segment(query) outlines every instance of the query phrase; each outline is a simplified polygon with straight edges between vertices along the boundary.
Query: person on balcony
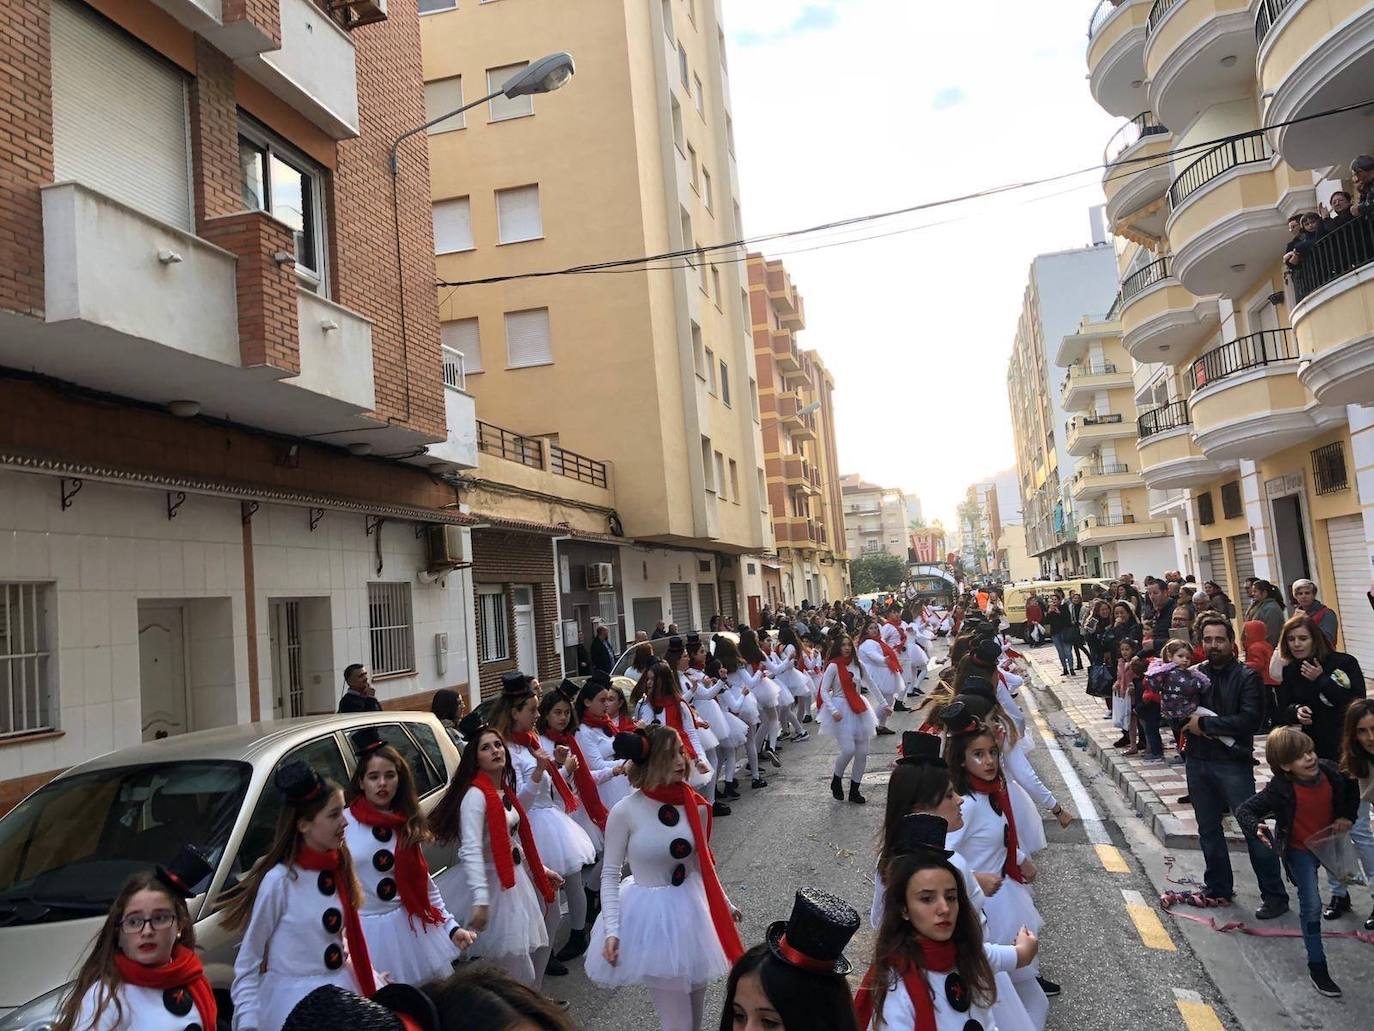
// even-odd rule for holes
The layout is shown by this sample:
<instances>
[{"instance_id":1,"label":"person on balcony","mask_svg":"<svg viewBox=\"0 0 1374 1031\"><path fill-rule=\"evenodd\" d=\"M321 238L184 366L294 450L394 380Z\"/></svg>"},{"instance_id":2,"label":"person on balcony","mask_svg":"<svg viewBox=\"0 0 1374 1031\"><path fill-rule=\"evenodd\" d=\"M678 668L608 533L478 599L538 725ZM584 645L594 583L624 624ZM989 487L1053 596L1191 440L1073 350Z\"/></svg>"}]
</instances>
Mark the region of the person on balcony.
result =
<instances>
[{"instance_id":1,"label":"person on balcony","mask_svg":"<svg viewBox=\"0 0 1374 1031\"><path fill-rule=\"evenodd\" d=\"M1351 173L1358 190L1358 200L1354 209L1355 217L1374 218L1374 156L1362 155L1355 158L1351 164Z\"/></svg>"},{"instance_id":2,"label":"person on balcony","mask_svg":"<svg viewBox=\"0 0 1374 1031\"><path fill-rule=\"evenodd\" d=\"M1338 190L1331 195L1329 209L1324 205L1319 206L1324 216L1323 223L1324 232L1328 233L1353 221L1355 216L1352 211L1352 199L1350 193L1344 190Z\"/></svg>"},{"instance_id":3,"label":"person on balcony","mask_svg":"<svg viewBox=\"0 0 1374 1031\"><path fill-rule=\"evenodd\" d=\"M1284 256L1284 264L1291 268L1300 265L1306 252L1326 233L1321 216L1314 212L1304 212L1300 217L1300 234L1290 244Z\"/></svg>"}]
</instances>

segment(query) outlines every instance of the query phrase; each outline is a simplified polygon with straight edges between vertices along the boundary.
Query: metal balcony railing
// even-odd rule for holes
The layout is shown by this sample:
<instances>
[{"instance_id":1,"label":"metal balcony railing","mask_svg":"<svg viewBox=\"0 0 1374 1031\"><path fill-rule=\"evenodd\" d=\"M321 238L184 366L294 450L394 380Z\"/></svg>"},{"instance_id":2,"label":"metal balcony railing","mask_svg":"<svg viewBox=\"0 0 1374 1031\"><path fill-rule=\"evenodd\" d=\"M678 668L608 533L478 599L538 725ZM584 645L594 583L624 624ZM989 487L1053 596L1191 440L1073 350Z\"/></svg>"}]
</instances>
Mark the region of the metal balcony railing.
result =
<instances>
[{"instance_id":1,"label":"metal balcony railing","mask_svg":"<svg viewBox=\"0 0 1374 1031\"><path fill-rule=\"evenodd\" d=\"M1097 376L1114 374L1119 371L1113 362L1101 362L1096 364L1071 366L1068 371L1068 380L1089 376Z\"/></svg>"},{"instance_id":2,"label":"metal balcony railing","mask_svg":"<svg viewBox=\"0 0 1374 1031\"><path fill-rule=\"evenodd\" d=\"M1088 37L1091 41L1101 28L1117 9L1130 0L1099 0L1090 18L1088 30Z\"/></svg>"},{"instance_id":3,"label":"metal balcony railing","mask_svg":"<svg viewBox=\"0 0 1374 1031\"><path fill-rule=\"evenodd\" d=\"M607 464L550 444L550 471L555 474L603 488L608 486Z\"/></svg>"},{"instance_id":4,"label":"metal balcony railing","mask_svg":"<svg viewBox=\"0 0 1374 1031\"><path fill-rule=\"evenodd\" d=\"M538 469L543 469L543 453L542 442L535 438L526 437L495 425L478 420L478 447L480 451Z\"/></svg>"},{"instance_id":5,"label":"metal balcony railing","mask_svg":"<svg viewBox=\"0 0 1374 1031\"><path fill-rule=\"evenodd\" d=\"M1258 130L1225 142L1207 151L1185 168L1175 179L1169 190L1170 210L1175 210L1190 196L1231 169L1242 165L1264 163L1271 160L1273 152L1262 130Z\"/></svg>"},{"instance_id":6,"label":"metal balcony railing","mask_svg":"<svg viewBox=\"0 0 1374 1031\"><path fill-rule=\"evenodd\" d=\"M1272 26L1283 12L1294 0L1260 0L1256 14L1255 31L1257 44L1262 43Z\"/></svg>"},{"instance_id":7,"label":"metal balcony railing","mask_svg":"<svg viewBox=\"0 0 1374 1031\"><path fill-rule=\"evenodd\" d=\"M1111 165L1120 157L1122 153L1145 137L1156 135L1167 135L1170 130L1158 123L1152 111L1148 110L1139 114L1121 126L1111 138L1104 149L1104 165Z\"/></svg>"},{"instance_id":8,"label":"metal balcony railing","mask_svg":"<svg viewBox=\"0 0 1374 1031\"><path fill-rule=\"evenodd\" d=\"M1298 302L1315 290L1356 269L1374 263L1374 220L1367 217L1357 217L1343 225L1329 231L1314 243L1301 255L1299 264L1291 268L1295 298Z\"/></svg>"},{"instance_id":9,"label":"metal balcony railing","mask_svg":"<svg viewBox=\"0 0 1374 1031\"><path fill-rule=\"evenodd\" d=\"M1159 22L1170 9L1175 6L1181 0L1155 0L1147 18L1147 34L1152 33Z\"/></svg>"},{"instance_id":10,"label":"metal balcony railing","mask_svg":"<svg viewBox=\"0 0 1374 1031\"><path fill-rule=\"evenodd\" d=\"M1298 351L1289 328L1259 332L1242 337L1205 354L1192 363L1191 371L1195 388L1200 389L1210 384L1245 371L1281 362L1294 361L1298 358Z\"/></svg>"},{"instance_id":11,"label":"metal balcony railing","mask_svg":"<svg viewBox=\"0 0 1374 1031\"><path fill-rule=\"evenodd\" d=\"M1162 257L1131 274L1121 284L1120 298L1123 304L1129 301L1149 287L1163 281L1170 276L1168 256Z\"/></svg>"},{"instance_id":12,"label":"metal balcony railing","mask_svg":"<svg viewBox=\"0 0 1374 1031\"><path fill-rule=\"evenodd\" d=\"M1074 477L1075 483L1090 476L1107 476L1128 474L1131 470L1128 465L1121 463L1104 463L1099 465L1086 468L1078 471Z\"/></svg>"},{"instance_id":13,"label":"metal balcony railing","mask_svg":"<svg viewBox=\"0 0 1374 1031\"><path fill-rule=\"evenodd\" d=\"M458 390L465 390L465 364L464 355L459 351L447 346L441 346L443 366L443 379L446 387Z\"/></svg>"},{"instance_id":14,"label":"metal balcony railing","mask_svg":"<svg viewBox=\"0 0 1374 1031\"><path fill-rule=\"evenodd\" d=\"M1156 409L1144 413L1138 417L1138 435L1141 440L1160 433L1190 425L1191 421L1186 401L1177 401Z\"/></svg>"}]
</instances>

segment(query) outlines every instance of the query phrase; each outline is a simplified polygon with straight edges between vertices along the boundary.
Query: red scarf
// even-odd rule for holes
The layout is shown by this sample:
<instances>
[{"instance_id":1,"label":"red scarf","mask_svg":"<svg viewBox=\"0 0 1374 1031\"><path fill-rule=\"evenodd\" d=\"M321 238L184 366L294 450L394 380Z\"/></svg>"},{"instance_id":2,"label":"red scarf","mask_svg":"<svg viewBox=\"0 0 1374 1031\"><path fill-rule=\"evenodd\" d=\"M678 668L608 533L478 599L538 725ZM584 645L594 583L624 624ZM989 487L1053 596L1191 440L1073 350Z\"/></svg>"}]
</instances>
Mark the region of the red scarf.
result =
<instances>
[{"instance_id":1,"label":"red scarf","mask_svg":"<svg viewBox=\"0 0 1374 1031\"><path fill-rule=\"evenodd\" d=\"M925 970L935 974L944 974L954 970L956 965L956 949L953 941L937 942L917 936L916 941L922 953L924 970L912 964L901 958L889 962L889 967L898 972L915 1011L914 1031L938 1031L930 985L923 974ZM855 997L854 1004L859 1027L866 1030L872 1022L874 1004L872 992L876 966L870 966Z\"/></svg>"},{"instance_id":2,"label":"red scarf","mask_svg":"<svg viewBox=\"0 0 1374 1031\"><path fill-rule=\"evenodd\" d=\"M555 743L568 747L577 763L574 778L580 798L588 816L598 828L604 832L608 813L600 798L594 778L574 734L565 731L560 734L549 729L546 734Z\"/></svg>"},{"instance_id":3,"label":"red scarf","mask_svg":"<svg viewBox=\"0 0 1374 1031\"><path fill-rule=\"evenodd\" d=\"M631 716L622 713L613 724L617 733L626 733L633 732L639 728Z\"/></svg>"},{"instance_id":4,"label":"red scarf","mask_svg":"<svg viewBox=\"0 0 1374 1031\"><path fill-rule=\"evenodd\" d=\"M353 901L353 883L346 883L340 862L340 850L332 850L321 852L301 844L293 861L294 865L306 870L331 872L334 878L339 905L343 915L344 933L355 978L364 997L371 998L376 991L371 961L361 922ZM348 879L353 880L351 870Z\"/></svg>"},{"instance_id":5,"label":"red scarf","mask_svg":"<svg viewBox=\"0 0 1374 1031\"><path fill-rule=\"evenodd\" d=\"M472 787L482 792L486 800L486 817L491 852L503 890L508 890L515 885L515 872L509 831L505 815L504 801L509 801L520 819L518 830L525 862L534 885L547 904L555 899L555 891L548 879L537 849L526 813L518 798L505 785L500 793L488 774L482 771L473 780Z\"/></svg>"},{"instance_id":6,"label":"red scarf","mask_svg":"<svg viewBox=\"0 0 1374 1031\"><path fill-rule=\"evenodd\" d=\"M831 659L829 664L836 666L838 676L843 692L852 712L859 715L865 711L866 704L855 686L853 676L847 664L840 658ZM818 690L818 706L822 704Z\"/></svg>"},{"instance_id":7,"label":"red scarf","mask_svg":"<svg viewBox=\"0 0 1374 1031\"><path fill-rule=\"evenodd\" d=\"M793 650L793 663L796 670L804 674L807 672L805 664L805 659L800 649L794 647Z\"/></svg>"},{"instance_id":8,"label":"red scarf","mask_svg":"<svg viewBox=\"0 0 1374 1031\"><path fill-rule=\"evenodd\" d=\"M188 992L198 1011L202 1028L216 1028L217 1005L212 989L204 974L201 961L191 948L178 943L173 948L169 962L158 966L149 966L139 963L121 952L116 952L115 959L116 967L122 980L135 986L165 991L180 988Z\"/></svg>"},{"instance_id":9,"label":"red scarf","mask_svg":"<svg viewBox=\"0 0 1374 1031\"><path fill-rule=\"evenodd\" d=\"M395 876L402 905L410 917L419 918L422 930L427 932L430 925L442 925L444 921L442 912L432 904L429 892L430 884L428 864L421 849L417 844L405 843L400 838L407 821L406 817L400 813L380 811L361 794L350 804L350 812L358 822L370 827L382 827L395 832Z\"/></svg>"},{"instance_id":10,"label":"red scarf","mask_svg":"<svg viewBox=\"0 0 1374 1031\"><path fill-rule=\"evenodd\" d=\"M570 814L578 808L579 803L557 765L553 763L549 771L551 778L552 784L560 799L566 813ZM531 732L518 732L512 731L511 742L524 747L532 753L541 749L538 736Z\"/></svg>"},{"instance_id":11,"label":"red scarf","mask_svg":"<svg viewBox=\"0 0 1374 1031\"><path fill-rule=\"evenodd\" d=\"M580 719L580 724L600 729L608 737L613 737L617 731L616 725L611 722L609 718L603 715L597 716L587 712Z\"/></svg>"},{"instance_id":12,"label":"red scarf","mask_svg":"<svg viewBox=\"0 0 1374 1031\"><path fill-rule=\"evenodd\" d=\"M894 617L887 620L887 625L891 626L897 630L899 634L899 646L905 650L907 642L907 634L903 625L899 619Z\"/></svg>"},{"instance_id":13,"label":"red scarf","mask_svg":"<svg viewBox=\"0 0 1374 1031\"><path fill-rule=\"evenodd\" d=\"M902 669L901 662L896 653L885 641L879 637L874 639L881 648L888 668L891 672L900 674Z\"/></svg>"},{"instance_id":14,"label":"red scarf","mask_svg":"<svg viewBox=\"0 0 1374 1031\"><path fill-rule=\"evenodd\" d=\"M1018 838L1015 817L1006 781L1000 774L993 781L986 781L970 773L969 782L972 789L977 793L996 797L1007 826L1006 855L1002 873L1020 883L1025 883L1017 858Z\"/></svg>"},{"instance_id":15,"label":"red scarf","mask_svg":"<svg viewBox=\"0 0 1374 1031\"><path fill-rule=\"evenodd\" d=\"M656 714L662 714L666 725L676 731L681 741L683 748L690 760L695 761L697 757L697 753L685 728L681 710L681 701L674 699L667 705L660 708L650 699L650 706Z\"/></svg>"},{"instance_id":16,"label":"red scarf","mask_svg":"<svg viewBox=\"0 0 1374 1031\"><path fill-rule=\"evenodd\" d=\"M730 912L730 907L718 878L709 842L711 830L711 809L709 804L683 781L653 789L641 789L641 794L657 803L684 807L693 838L714 930L729 963L733 964L743 954L744 950ZM705 829L702 824L701 815L702 807L707 813Z\"/></svg>"}]
</instances>

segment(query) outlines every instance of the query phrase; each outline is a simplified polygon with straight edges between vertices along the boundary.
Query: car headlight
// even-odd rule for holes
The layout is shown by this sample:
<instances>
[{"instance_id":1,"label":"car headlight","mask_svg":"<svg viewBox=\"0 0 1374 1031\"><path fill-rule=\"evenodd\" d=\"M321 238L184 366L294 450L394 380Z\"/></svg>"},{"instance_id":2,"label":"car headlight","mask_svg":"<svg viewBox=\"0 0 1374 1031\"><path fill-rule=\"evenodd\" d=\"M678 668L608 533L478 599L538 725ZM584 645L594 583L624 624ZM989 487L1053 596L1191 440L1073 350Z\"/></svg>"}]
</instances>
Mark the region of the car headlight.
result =
<instances>
[{"instance_id":1,"label":"car headlight","mask_svg":"<svg viewBox=\"0 0 1374 1031\"><path fill-rule=\"evenodd\" d=\"M27 1003L0 1019L0 1031L51 1031L55 1027L63 1004L74 983L69 982Z\"/></svg>"}]
</instances>

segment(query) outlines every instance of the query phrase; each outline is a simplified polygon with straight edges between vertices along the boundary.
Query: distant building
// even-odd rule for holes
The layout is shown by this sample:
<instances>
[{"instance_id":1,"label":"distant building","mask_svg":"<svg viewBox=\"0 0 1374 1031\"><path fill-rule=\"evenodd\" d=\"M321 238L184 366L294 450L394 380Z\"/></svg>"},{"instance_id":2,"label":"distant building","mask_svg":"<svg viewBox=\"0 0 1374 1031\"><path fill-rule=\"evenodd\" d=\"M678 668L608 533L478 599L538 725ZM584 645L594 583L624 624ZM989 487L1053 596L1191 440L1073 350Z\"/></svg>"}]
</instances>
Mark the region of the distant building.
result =
<instances>
[{"instance_id":1,"label":"distant building","mask_svg":"<svg viewBox=\"0 0 1374 1031\"><path fill-rule=\"evenodd\" d=\"M847 550L851 560L883 551L906 561L908 548L907 509L907 496L899 489L887 488L866 482L857 474L840 476Z\"/></svg>"}]
</instances>

